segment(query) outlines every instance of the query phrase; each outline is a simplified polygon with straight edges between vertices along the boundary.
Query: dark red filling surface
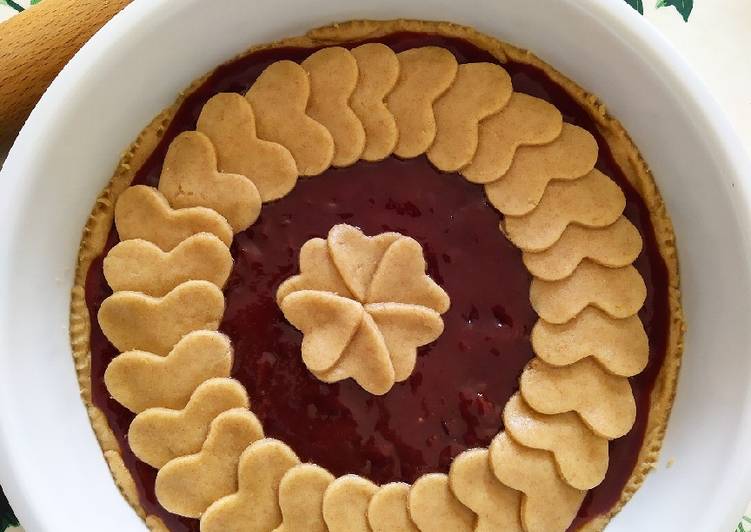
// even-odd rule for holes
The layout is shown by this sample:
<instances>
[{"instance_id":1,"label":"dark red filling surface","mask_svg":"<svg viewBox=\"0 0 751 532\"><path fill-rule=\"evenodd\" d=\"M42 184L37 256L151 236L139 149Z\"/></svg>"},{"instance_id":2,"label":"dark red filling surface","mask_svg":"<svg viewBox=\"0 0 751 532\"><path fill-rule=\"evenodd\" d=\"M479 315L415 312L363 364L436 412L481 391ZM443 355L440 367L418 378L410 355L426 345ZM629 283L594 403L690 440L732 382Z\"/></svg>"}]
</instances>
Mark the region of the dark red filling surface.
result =
<instances>
[{"instance_id":1,"label":"dark red filling surface","mask_svg":"<svg viewBox=\"0 0 751 532\"><path fill-rule=\"evenodd\" d=\"M501 215L487 203L482 189L457 175L438 172L422 157L405 161L391 158L379 163L358 163L346 169L330 169L320 176L302 179L288 196L264 206L258 222L236 237L231 250L236 263L225 290L227 309L220 330L231 337L236 351L232 375L248 387L253 409L263 423L266 435L286 441L304 461L314 461L336 474L357 473L380 483L400 480L408 482L427 472L447 472L452 458L467 448L486 446L502 427L501 412L507 400L518 389L518 378L526 362L533 356L528 336L536 318L528 299L530 279L518 252L497 229ZM357 225L370 235L393 229L416 239L423 245L429 273L451 296L451 309L444 315L445 331L435 342L420 349L415 373L382 397L371 396L351 381L322 384L307 371L299 356L301 334L285 321L274 300L280 282L297 272L299 247L310 237L323 236L337 223ZM625 178L587 113L542 71L524 64L505 64L515 89L550 101L562 111L566 121L586 128L596 136L600 149L597 167L617 181L627 196L626 215L642 233L645 246L636 264L648 287L648 296L640 315L650 339L650 363L645 371L631 380L638 408L636 424L628 435L610 443L610 466L604 483L589 492L571 529L609 510L616 503L634 467L646 428L650 393L665 356L668 325L667 269L658 250L646 205ZM218 68L210 78L184 101L160 143L135 178L135 182L156 186L167 145L181 131L191 130L204 103L217 92L245 92L264 68L278 59L304 60L314 49L282 48L257 52ZM110 397L103 383L103 371L117 353L92 318L91 345L93 402L104 412L122 447L123 461L134 476L144 510L162 518L172 531L198 530L198 521L172 516L157 503L154 494L155 469L136 460L127 443L127 429L134 416ZM439 45L451 50L460 62L496 61L490 54L463 40L424 34L398 33L379 39L397 51L424 45ZM92 317L111 291L103 278L101 258L93 262L86 279L86 301ZM113 227L105 252L119 240Z\"/></svg>"}]
</instances>

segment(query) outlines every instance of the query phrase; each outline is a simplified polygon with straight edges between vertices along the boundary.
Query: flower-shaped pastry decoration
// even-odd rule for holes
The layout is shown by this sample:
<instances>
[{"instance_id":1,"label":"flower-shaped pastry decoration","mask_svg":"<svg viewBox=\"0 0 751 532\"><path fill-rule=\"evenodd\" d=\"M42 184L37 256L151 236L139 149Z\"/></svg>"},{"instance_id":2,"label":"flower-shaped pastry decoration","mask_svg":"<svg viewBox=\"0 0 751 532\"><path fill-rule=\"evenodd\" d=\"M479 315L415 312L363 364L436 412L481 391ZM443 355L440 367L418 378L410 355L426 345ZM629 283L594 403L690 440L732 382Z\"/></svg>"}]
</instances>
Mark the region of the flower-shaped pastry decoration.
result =
<instances>
[{"instance_id":1,"label":"flower-shaped pastry decoration","mask_svg":"<svg viewBox=\"0 0 751 532\"><path fill-rule=\"evenodd\" d=\"M300 274L287 279L278 289L277 301L287 320L304 334L301 351L304 363L317 378L325 382L335 382L351 377L368 392L378 395L385 394L397 382L406 380L415 368L417 347L433 342L443 331L442 314L449 309L449 296L426 273L426 265L420 244L412 238L391 232L368 237L357 228L341 223L330 230L327 239L315 238L305 242L300 253Z\"/></svg>"}]
</instances>

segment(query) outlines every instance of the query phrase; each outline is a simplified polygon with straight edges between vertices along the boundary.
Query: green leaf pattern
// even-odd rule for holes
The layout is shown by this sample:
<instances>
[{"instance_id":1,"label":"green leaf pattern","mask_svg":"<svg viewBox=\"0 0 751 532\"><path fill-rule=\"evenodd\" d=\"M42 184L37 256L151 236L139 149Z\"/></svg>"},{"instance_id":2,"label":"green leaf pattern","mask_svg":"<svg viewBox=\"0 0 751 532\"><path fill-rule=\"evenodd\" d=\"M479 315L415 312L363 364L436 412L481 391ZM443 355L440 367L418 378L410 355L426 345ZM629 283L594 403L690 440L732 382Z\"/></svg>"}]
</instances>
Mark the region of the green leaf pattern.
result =
<instances>
[{"instance_id":1,"label":"green leaf pattern","mask_svg":"<svg viewBox=\"0 0 751 532\"><path fill-rule=\"evenodd\" d=\"M14 526L18 526L19 524L18 520L14 514L0 486L0 531L4 530L9 527Z\"/></svg>"},{"instance_id":2,"label":"green leaf pattern","mask_svg":"<svg viewBox=\"0 0 751 532\"><path fill-rule=\"evenodd\" d=\"M17 12L22 12L25 8L15 0L0 0L0 4L3 4L9 7Z\"/></svg>"},{"instance_id":3,"label":"green leaf pattern","mask_svg":"<svg viewBox=\"0 0 751 532\"><path fill-rule=\"evenodd\" d=\"M673 6L681 15L686 22L687 22L693 8L693 0L658 0L656 7L659 8Z\"/></svg>"},{"instance_id":4,"label":"green leaf pattern","mask_svg":"<svg viewBox=\"0 0 751 532\"><path fill-rule=\"evenodd\" d=\"M631 7L635 9L641 14L643 14L643 4L642 0L625 0Z\"/></svg>"},{"instance_id":5,"label":"green leaf pattern","mask_svg":"<svg viewBox=\"0 0 751 532\"><path fill-rule=\"evenodd\" d=\"M736 532L751 532L751 517L747 515L741 519L741 521L735 531Z\"/></svg>"},{"instance_id":6,"label":"green leaf pattern","mask_svg":"<svg viewBox=\"0 0 751 532\"><path fill-rule=\"evenodd\" d=\"M0 22L17 13L21 12L30 7L41 2L43 0L0 0Z\"/></svg>"},{"instance_id":7,"label":"green leaf pattern","mask_svg":"<svg viewBox=\"0 0 751 532\"><path fill-rule=\"evenodd\" d=\"M673 7L677 10L686 22L687 22L693 8L693 0L657 0L656 8ZM642 15L644 13L643 4L643 0L623 0Z\"/></svg>"}]
</instances>

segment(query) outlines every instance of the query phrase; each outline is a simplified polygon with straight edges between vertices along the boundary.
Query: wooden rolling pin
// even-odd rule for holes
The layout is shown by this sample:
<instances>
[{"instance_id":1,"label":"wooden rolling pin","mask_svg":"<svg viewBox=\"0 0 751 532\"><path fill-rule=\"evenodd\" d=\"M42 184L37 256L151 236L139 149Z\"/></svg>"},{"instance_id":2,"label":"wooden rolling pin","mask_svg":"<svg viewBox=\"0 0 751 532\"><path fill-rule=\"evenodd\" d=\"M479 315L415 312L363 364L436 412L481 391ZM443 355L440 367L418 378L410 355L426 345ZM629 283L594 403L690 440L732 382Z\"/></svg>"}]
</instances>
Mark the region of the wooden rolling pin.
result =
<instances>
[{"instance_id":1,"label":"wooden rolling pin","mask_svg":"<svg viewBox=\"0 0 751 532\"><path fill-rule=\"evenodd\" d=\"M40 3L0 24L0 153L4 153L10 146L17 133L38 100L54 78L74 54L94 33L131 0L45 0Z\"/></svg>"}]
</instances>

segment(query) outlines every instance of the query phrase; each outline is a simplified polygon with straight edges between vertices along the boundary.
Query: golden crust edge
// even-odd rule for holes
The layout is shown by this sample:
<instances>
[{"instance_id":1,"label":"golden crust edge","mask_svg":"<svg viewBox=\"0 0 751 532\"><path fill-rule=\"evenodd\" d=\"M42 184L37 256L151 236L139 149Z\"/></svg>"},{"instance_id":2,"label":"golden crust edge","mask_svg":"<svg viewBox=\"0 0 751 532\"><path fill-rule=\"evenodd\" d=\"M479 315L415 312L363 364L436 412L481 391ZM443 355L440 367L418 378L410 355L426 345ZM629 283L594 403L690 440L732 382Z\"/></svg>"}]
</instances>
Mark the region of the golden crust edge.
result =
<instances>
[{"instance_id":1,"label":"golden crust edge","mask_svg":"<svg viewBox=\"0 0 751 532\"><path fill-rule=\"evenodd\" d=\"M310 30L307 34L249 48L230 61L259 50L289 46L310 47L373 38L400 31L422 32L462 38L489 52L503 63L511 60L532 65L542 70L580 104L589 114L606 140L618 165L648 206L659 249L668 269L670 325L664 362L651 393L650 409L643 443L638 456L638 462L616 505L607 513L587 522L580 530L586 532L600 532L629 500L656 464L674 399L683 348L685 325L681 304L679 270L673 227L661 195L649 168L621 123L609 114L601 101L530 52L483 34L472 28L448 22L397 19L386 21L360 20L333 24ZM151 530L158 531L167 529L158 517L146 514L137 496L131 489L135 481L123 464L118 444L103 413L91 401L90 363L90 323L84 295L85 280L91 263L103 250L112 222L115 202L118 196L130 183L138 170L153 150L184 100L209 77L210 73L192 83L178 98L175 103L160 113L140 134L122 156L109 183L99 196L83 230L71 298L70 335L73 356L82 396L94 430L118 488Z\"/></svg>"},{"instance_id":2,"label":"golden crust edge","mask_svg":"<svg viewBox=\"0 0 751 532\"><path fill-rule=\"evenodd\" d=\"M91 263L103 252L113 221L115 201L120 193L129 186L135 174L158 143L161 136L183 99L182 95L175 104L158 115L139 135L122 155L110 180L99 196L83 230L75 271L73 288L71 293L70 338L73 357L81 393L91 424L115 483L123 496L152 531L160 532L169 530L158 517L147 514L140 502L133 478L123 461L119 444L107 421L105 414L93 404L91 396L91 383L90 318L85 299L85 282Z\"/></svg>"}]
</instances>

